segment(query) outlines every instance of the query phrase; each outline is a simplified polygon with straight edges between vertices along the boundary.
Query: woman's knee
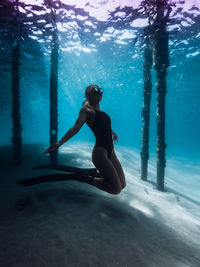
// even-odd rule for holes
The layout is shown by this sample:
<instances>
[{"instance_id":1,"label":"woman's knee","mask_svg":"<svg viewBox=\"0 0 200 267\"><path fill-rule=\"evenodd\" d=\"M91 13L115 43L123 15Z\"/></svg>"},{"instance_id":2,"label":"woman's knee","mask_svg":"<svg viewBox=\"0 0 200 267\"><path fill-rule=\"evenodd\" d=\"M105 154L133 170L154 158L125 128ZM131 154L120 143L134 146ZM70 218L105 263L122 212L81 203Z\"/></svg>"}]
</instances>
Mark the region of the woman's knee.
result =
<instances>
[{"instance_id":1,"label":"woman's knee","mask_svg":"<svg viewBox=\"0 0 200 267\"><path fill-rule=\"evenodd\" d=\"M121 185L120 187L113 187L112 194L116 195L120 193L122 189Z\"/></svg>"},{"instance_id":2,"label":"woman's knee","mask_svg":"<svg viewBox=\"0 0 200 267\"><path fill-rule=\"evenodd\" d=\"M121 186L123 190L126 186L126 180L124 175L121 177L124 177L120 179L121 183Z\"/></svg>"},{"instance_id":3,"label":"woman's knee","mask_svg":"<svg viewBox=\"0 0 200 267\"><path fill-rule=\"evenodd\" d=\"M114 180L116 181L112 183L112 186L114 194L119 194L122 190L123 189L120 181L117 179L118 180Z\"/></svg>"},{"instance_id":4,"label":"woman's knee","mask_svg":"<svg viewBox=\"0 0 200 267\"><path fill-rule=\"evenodd\" d=\"M125 178L122 183L121 181L121 186L123 190L126 186L126 183Z\"/></svg>"}]
</instances>

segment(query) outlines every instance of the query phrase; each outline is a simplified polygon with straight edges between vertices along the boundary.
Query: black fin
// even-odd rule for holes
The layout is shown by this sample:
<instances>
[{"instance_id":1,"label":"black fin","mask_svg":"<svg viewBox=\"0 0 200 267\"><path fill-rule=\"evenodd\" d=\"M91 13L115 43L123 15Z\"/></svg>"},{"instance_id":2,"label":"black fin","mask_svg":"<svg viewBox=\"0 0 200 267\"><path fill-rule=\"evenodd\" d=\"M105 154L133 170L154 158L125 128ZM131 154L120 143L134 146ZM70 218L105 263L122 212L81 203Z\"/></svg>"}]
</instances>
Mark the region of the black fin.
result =
<instances>
[{"instance_id":1,"label":"black fin","mask_svg":"<svg viewBox=\"0 0 200 267\"><path fill-rule=\"evenodd\" d=\"M79 173L67 174L53 173L55 174L50 174L33 177L17 181L15 182L17 183L24 186L30 186L46 182L55 182L60 181L73 180L82 182L92 184L93 178L92 176L81 174Z\"/></svg>"},{"instance_id":2,"label":"black fin","mask_svg":"<svg viewBox=\"0 0 200 267\"><path fill-rule=\"evenodd\" d=\"M59 165L38 165L32 168L33 169L50 169L62 171L67 172L68 172L85 173L89 175L99 175L99 174L96 169L97 168L79 168L71 166L58 164Z\"/></svg>"}]
</instances>

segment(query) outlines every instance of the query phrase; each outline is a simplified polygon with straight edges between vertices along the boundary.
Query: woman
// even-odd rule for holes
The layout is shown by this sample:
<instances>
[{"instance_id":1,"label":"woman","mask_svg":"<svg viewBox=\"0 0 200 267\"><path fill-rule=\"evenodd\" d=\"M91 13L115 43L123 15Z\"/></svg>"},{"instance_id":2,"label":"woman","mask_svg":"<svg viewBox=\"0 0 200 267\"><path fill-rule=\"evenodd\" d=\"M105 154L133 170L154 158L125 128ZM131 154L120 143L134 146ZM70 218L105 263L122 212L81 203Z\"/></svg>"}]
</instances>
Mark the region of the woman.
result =
<instances>
[{"instance_id":1,"label":"woman","mask_svg":"<svg viewBox=\"0 0 200 267\"><path fill-rule=\"evenodd\" d=\"M113 140L117 141L118 138L114 131L111 128L111 121L109 116L104 112L100 110L99 104L102 99L103 91L99 86L95 85L91 85L86 88L85 94L86 100L83 102L83 106L79 112L79 116L72 128L70 128L60 141L54 144L44 151L45 154L50 153L58 149L61 145L67 141L73 136L79 132L82 126L86 123L93 132L96 138L96 143L93 149L92 155L92 159L93 163L98 171L94 176L90 183L91 184L102 190L112 194L119 194L126 185L124 173L121 165L116 155L113 145Z\"/></svg>"}]
</instances>

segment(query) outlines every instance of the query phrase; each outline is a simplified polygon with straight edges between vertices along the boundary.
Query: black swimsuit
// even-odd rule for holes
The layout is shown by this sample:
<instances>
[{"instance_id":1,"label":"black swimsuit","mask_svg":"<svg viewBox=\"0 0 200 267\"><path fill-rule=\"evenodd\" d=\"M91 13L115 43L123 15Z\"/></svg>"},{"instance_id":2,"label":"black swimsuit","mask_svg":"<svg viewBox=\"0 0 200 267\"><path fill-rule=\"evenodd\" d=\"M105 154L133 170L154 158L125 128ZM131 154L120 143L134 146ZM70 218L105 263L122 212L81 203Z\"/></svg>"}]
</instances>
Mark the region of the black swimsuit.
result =
<instances>
[{"instance_id":1,"label":"black swimsuit","mask_svg":"<svg viewBox=\"0 0 200 267\"><path fill-rule=\"evenodd\" d=\"M109 159L110 157L111 159L111 155L113 148L112 133L111 124L111 120L110 118L105 112L95 109L95 116L92 122L87 124L93 132L96 138L96 142L95 147L98 146L104 147L107 151Z\"/></svg>"}]
</instances>

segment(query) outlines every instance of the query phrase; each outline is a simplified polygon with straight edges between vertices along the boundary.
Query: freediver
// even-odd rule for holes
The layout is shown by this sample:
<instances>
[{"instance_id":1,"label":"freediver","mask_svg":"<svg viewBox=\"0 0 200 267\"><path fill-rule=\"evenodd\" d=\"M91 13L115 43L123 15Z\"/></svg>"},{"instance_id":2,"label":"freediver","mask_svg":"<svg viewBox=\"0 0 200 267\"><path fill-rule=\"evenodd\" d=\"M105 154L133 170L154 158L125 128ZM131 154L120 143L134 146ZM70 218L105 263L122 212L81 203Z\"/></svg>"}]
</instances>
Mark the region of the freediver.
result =
<instances>
[{"instance_id":1,"label":"freediver","mask_svg":"<svg viewBox=\"0 0 200 267\"><path fill-rule=\"evenodd\" d=\"M96 85L89 85L85 91L85 96L86 100L83 102L82 107L79 113L79 116L72 128L70 128L62 138L43 152L45 154L51 153L55 151L63 144L79 132L84 123L92 130L96 138L96 142L92 152L92 161L96 168L96 169L82 169L87 171L85 172L79 172L79 178L77 178L78 172L71 174L49 174L19 181L17 183L27 186L47 181L71 180L70 179L88 183L98 188L111 194L118 194L125 188L126 184L124 172L115 152L113 142L118 141L118 137L111 127L111 119L106 113L101 110L99 104L102 99L103 93L103 89ZM53 169L68 171L72 169L76 170L76 168L58 165Z\"/></svg>"}]
</instances>

